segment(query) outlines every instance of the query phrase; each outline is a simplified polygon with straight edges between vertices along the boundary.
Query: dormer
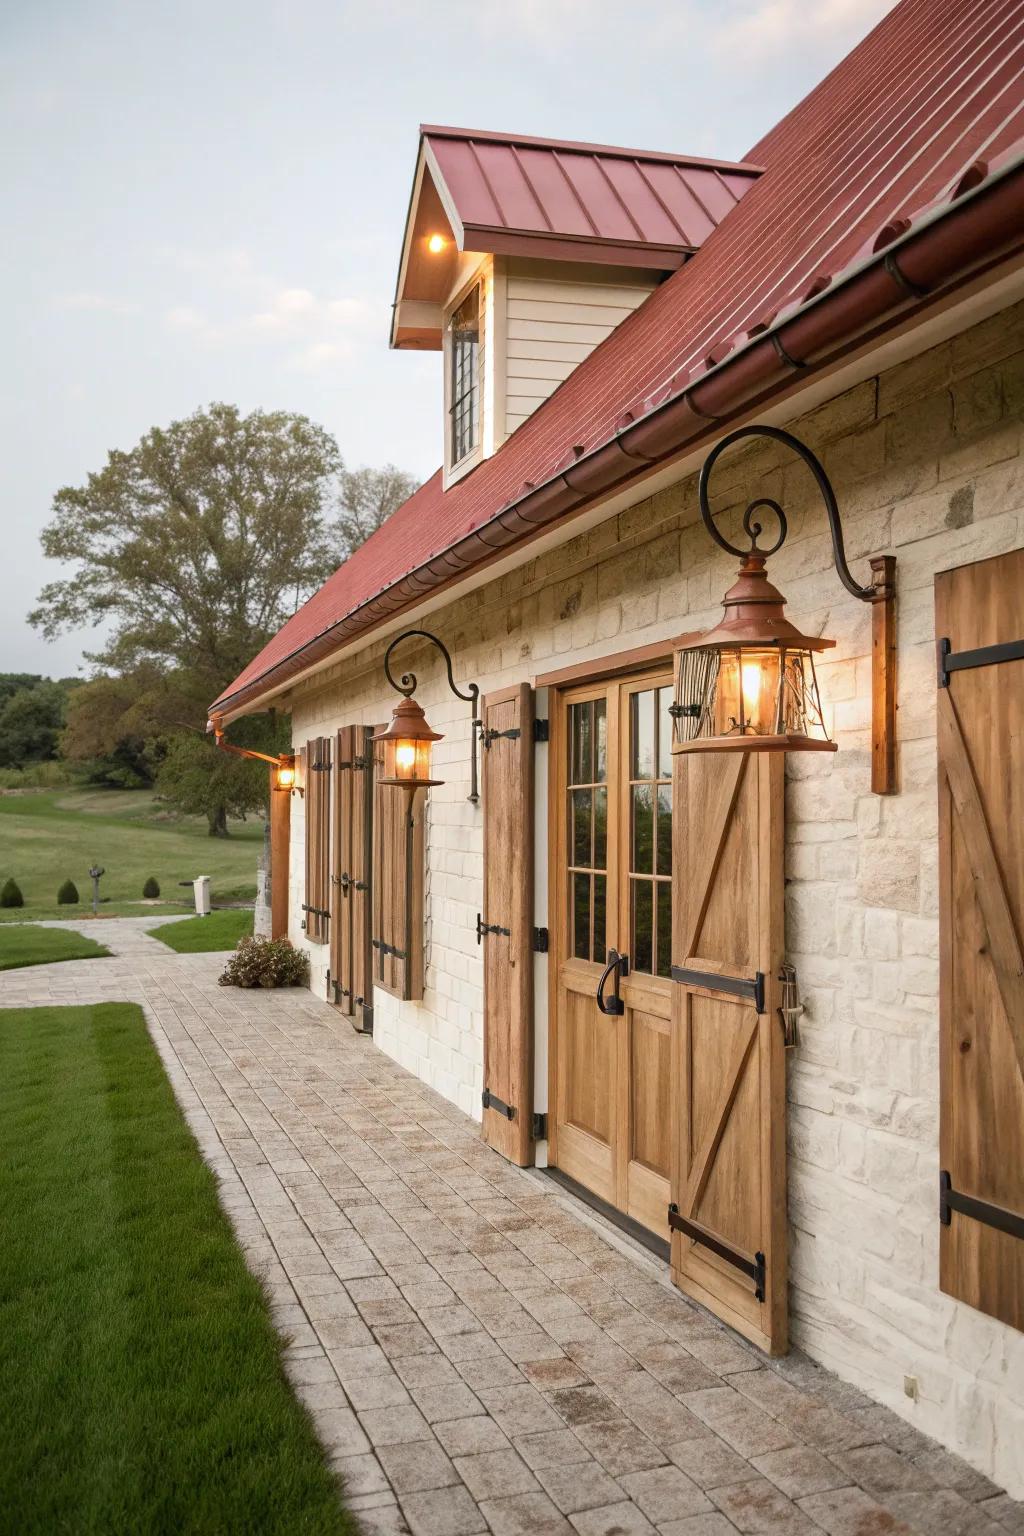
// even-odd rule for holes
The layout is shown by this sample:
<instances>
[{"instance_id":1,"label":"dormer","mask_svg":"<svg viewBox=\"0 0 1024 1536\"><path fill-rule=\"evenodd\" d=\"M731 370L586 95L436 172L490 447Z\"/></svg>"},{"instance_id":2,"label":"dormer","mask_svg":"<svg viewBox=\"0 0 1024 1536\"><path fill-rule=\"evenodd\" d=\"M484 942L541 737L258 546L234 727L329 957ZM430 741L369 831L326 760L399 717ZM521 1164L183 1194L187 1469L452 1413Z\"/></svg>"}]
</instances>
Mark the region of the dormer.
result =
<instances>
[{"instance_id":1,"label":"dormer","mask_svg":"<svg viewBox=\"0 0 1024 1536\"><path fill-rule=\"evenodd\" d=\"M403 244L391 329L392 348L443 352L445 431L444 472L446 488L499 448L574 369L669 274L691 257L760 174L755 166L586 144L424 125Z\"/></svg>"}]
</instances>

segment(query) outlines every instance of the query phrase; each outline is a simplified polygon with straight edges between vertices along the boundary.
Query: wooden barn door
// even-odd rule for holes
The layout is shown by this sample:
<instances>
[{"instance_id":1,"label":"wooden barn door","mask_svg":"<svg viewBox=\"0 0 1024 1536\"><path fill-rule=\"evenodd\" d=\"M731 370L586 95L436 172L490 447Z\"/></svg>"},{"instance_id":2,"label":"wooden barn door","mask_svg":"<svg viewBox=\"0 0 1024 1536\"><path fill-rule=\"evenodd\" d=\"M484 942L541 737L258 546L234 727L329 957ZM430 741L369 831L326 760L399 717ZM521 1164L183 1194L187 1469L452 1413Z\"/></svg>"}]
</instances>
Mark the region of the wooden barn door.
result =
<instances>
[{"instance_id":1,"label":"wooden barn door","mask_svg":"<svg viewBox=\"0 0 1024 1536\"><path fill-rule=\"evenodd\" d=\"M940 574L936 579L936 632L940 642L937 716L940 874L940 1284L943 1291L1016 1328L1024 1330L1024 550Z\"/></svg>"},{"instance_id":2,"label":"wooden barn door","mask_svg":"<svg viewBox=\"0 0 1024 1536\"><path fill-rule=\"evenodd\" d=\"M671 675L663 668L635 677L573 688L561 695L553 712L552 773L553 1049L549 1157L560 1172L664 1241L668 1238L669 1169L674 1110L670 1097L672 842Z\"/></svg>"},{"instance_id":3,"label":"wooden barn door","mask_svg":"<svg viewBox=\"0 0 1024 1536\"><path fill-rule=\"evenodd\" d=\"M371 942L373 762L370 728L354 724L340 729L336 741L333 807L333 849L331 887L331 976L334 1003L360 1032L371 1033L373 1016Z\"/></svg>"},{"instance_id":4,"label":"wooden barn door","mask_svg":"<svg viewBox=\"0 0 1024 1536\"><path fill-rule=\"evenodd\" d=\"M529 686L521 685L490 694L482 701L482 773L484 845L484 909L478 919L478 939L484 950L484 1062L483 1135L486 1142L519 1166L532 1163L533 1049L533 788L534 773L533 696Z\"/></svg>"},{"instance_id":5,"label":"wooden barn door","mask_svg":"<svg viewBox=\"0 0 1024 1536\"><path fill-rule=\"evenodd\" d=\"M674 755L674 888L671 1100L674 1116L672 1276L676 1284L772 1355L787 1350L786 1173L785 1057L778 982L783 955L783 900L784 758L780 753L696 753Z\"/></svg>"}]
</instances>

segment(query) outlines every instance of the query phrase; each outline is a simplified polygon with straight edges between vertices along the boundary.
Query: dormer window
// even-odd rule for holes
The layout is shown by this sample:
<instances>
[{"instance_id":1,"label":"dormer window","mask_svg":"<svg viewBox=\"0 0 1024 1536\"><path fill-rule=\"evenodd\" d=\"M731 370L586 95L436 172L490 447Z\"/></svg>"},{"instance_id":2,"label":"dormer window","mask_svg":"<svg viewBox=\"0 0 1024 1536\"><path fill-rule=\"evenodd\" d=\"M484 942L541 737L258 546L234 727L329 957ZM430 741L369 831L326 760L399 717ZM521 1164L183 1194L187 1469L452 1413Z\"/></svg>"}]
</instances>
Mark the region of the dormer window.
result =
<instances>
[{"instance_id":1,"label":"dormer window","mask_svg":"<svg viewBox=\"0 0 1024 1536\"><path fill-rule=\"evenodd\" d=\"M450 460L453 467L459 464L477 449L480 438L480 382L479 373L480 329L480 285L475 283L452 316L449 325L450 353Z\"/></svg>"}]
</instances>

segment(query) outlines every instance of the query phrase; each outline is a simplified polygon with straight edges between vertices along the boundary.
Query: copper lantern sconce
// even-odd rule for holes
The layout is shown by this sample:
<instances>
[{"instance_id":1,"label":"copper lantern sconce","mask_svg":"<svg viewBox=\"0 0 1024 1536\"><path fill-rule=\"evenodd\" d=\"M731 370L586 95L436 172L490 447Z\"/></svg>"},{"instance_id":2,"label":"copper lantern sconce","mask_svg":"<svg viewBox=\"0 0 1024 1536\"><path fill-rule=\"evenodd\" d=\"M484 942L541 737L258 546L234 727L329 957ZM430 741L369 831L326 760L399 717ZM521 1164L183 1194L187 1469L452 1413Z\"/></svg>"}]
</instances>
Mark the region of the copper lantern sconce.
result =
<instances>
[{"instance_id":1,"label":"copper lantern sconce","mask_svg":"<svg viewBox=\"0 0 1024 1536\"><path fill-rule=\"evenodd\" d=\"M382 783L404 788L411 794L441 784L442 780L431 778L431 748L433 742L443 739L443 734L432 731L421 707L412 696L417 686L417 679L414 673L404 673L396 680L390 665L391 655L397 646L412 638L422 638L433 644L445 660L449 690L458 698L471 705L471 787L468 798L473 805L479 802L477 758L477 739L481 724L478 714L479 687L471 682L463 692L455 683L451 656L445 645L432 633L421 630L409 630L399 635L389 644L384 657L384 671L389 684L403 697L395 707L390 725L371 739L382 744L384 756Z\"/></svg>"},{"instance_id":2,"label":"copper lantern sconce","mask_svg":"<svg viewBox=\"0 0 1024 1536\"><path fill-rule=\"evenodd\" d=\"M217 716L213 723L214 742L217 748L236 756L268 763L273 770L271 781L271 787L274 792L304 794L303 788L298 779L295 755L279 754L275 756L254 750L241 747L227 741Z\"/></svg>"},{"instance_id":3,"label":"copper lantern sconce","mask_svg":"<svg viewBox=\"0 0 1024 1536\"><path fill-rule=\"evenodd\" d=\"M679 652L673 751L836 751L825 728L815 669L815 655L834 646L834 640L804 634L785 617L785 598L768 580L765 561L784 544L789 527L782 507L771 498L757 498L746 507L742 524L751 546L743 551L727 541L714 524L708 500L708 481L719 456L735 442L750 437L768 437L793 450L810 469L826 507L836 572L850 595L872 605L872 789L877 793L895 793L895 557L886 555L871 558L872 583L861 587L852 576L846 558L839 509L831 483L815 454L791 434L779 428L759 425L740 428L723 438L708 455L701 469L698 488L701 517L711 537L722 549L742 560L738 579L725 595L723 621ZM755 515L763 509L774 515L780 531L771 547L759 547L762 526Z\"/></svg>"}]
</instances>

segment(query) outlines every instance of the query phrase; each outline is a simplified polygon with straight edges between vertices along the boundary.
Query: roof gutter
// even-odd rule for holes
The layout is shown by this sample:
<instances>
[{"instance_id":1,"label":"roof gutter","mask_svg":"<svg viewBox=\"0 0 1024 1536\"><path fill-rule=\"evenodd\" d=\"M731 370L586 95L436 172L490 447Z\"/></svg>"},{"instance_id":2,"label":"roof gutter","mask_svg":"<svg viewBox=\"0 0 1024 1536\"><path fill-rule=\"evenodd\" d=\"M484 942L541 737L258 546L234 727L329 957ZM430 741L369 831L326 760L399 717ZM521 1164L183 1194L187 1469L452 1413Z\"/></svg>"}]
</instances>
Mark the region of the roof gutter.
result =
<instances>
[{"instance_id":1,"label":"roof gutter","mask_svg":"<svg viewBox=\"0 0 1024 1536\"><path fill-rule=\"evenodd\" d=\"M1024 251L1024 154L996 168L977 161L961 178L950 199L929 207L912 220L894 221L880 231L869 251L836 278L821 277L799 300L711 350L705 370L672 379L633 415L627 411L613 436L592 449L574 448L550 478L524 493L456 543L399 578L265 672L210 706L212 718L239 710L438 589L553 524L697 445L741 412L763 404L797 377L811 379L855 346L930 305L973 276Z\"/></svg>"}]
</instances>

